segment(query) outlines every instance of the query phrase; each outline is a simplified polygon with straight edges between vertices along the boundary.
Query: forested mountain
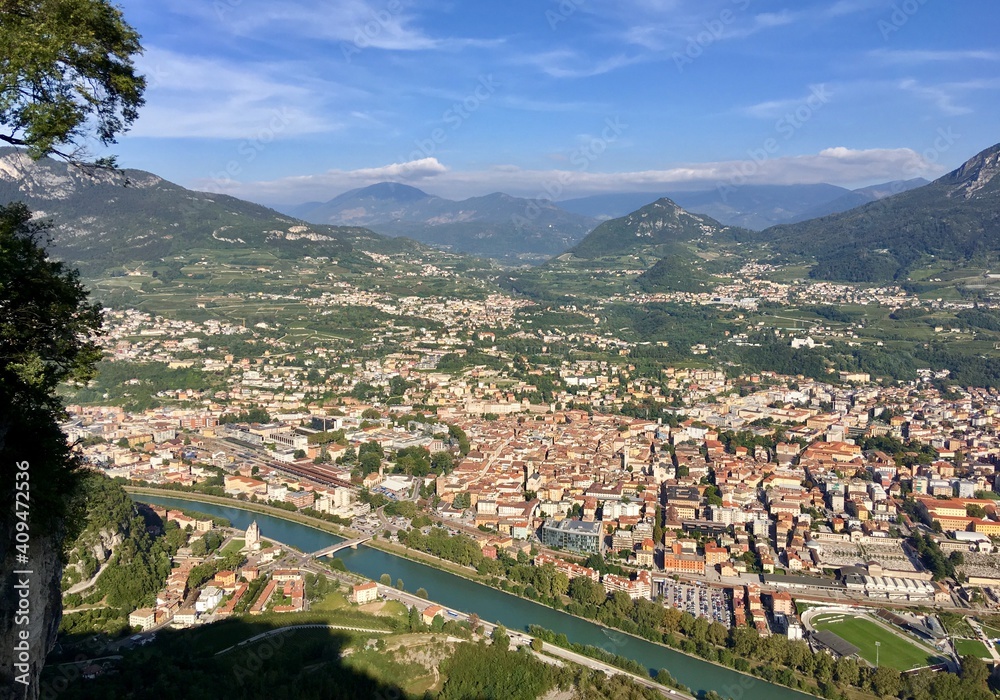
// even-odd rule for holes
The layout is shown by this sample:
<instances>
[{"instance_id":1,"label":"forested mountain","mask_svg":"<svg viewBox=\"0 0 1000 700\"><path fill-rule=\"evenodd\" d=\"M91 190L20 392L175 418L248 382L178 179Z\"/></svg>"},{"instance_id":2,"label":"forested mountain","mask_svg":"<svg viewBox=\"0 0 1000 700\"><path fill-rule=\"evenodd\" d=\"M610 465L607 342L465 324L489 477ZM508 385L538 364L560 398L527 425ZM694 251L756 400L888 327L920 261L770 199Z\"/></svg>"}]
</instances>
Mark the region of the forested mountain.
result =
<instances>
[{"instance_id":1,"label":"forested mountain","mask_svg":"<svg viewBox=\"0 0 1000 700\"><path fill-rule=\"evenodd\" d=\"M862 188L848 192L837 198L806 210L788 220L789 224L847 211L871 202L876 201L929 184L924 178L914 178L906 180L898 180ZM776 224L785 222L773 222Z\"/></svg>"},{"instance_id":2,"label":"forested mountain","mask_svg":"<svg viewBox=\"0 0 1000 700\"><path fill-rule=\"evenodd\" d=\"M751 185L731 186L725 183L707 190L685 191L670 190L659 194L643 192L601 194L556 202L559 206L569 211L603 220L620 217L662 196L669 198L688 211L709 216L726 225L759 230L783 223L791 223L845 211L875 200L927 184L926 180L918 178L913 180L895 181L853 190L825 183L798 185Z\"/></svg>"},{"instance_id":3,"label":"forested mountain","mask_svg":"<svg viewBox=\"0 0 1000 700\"><path fill-rule=\"evenodd\" d=\"M749 238L769 243L776 251L815 258L818 263L811 273L815 278L870 282L905 278L910 270L923 263L938 260L993 265L1000 259L1000 177L1000 148L998 144L976 155L959 168L928 185L867 204L851 211L790 225L775 226Z\"/></svg>"},{"instance_id":4,"label":"forested mountain","mask_svg":"<svg viewBox=\"0 0 1000 700\"><path fill-rule=\"evenodd\" d=\"M288 212L317 224L361 225L388 236L406 236L423 243L456 251L499 258L538 260L563 252L584 237L598 222L593 218L565 211L550 201L520 198L498 193L456 201L431 195L413 187L397 183L384 182L346 192L324 203L313 203L286 208Z\"/></svg>"},{"instance_id":5,"label":"forested mountain","mask_svg":"<svg viewBox=\"0 0 1000 700\"><path fill-rule=\"evenodd\" d=\"M734 185L723 183L717 187L701 192L677 192L667 195L688 211L710 216L727 225L759 230L777 224L808 218L806 211L851 194L850 190L837 186L823 183L798 185Z\"/></svg>"},{"instance_id":6,"label":"forested mountain","mask_svg":"<svg viewBox=\"0 0 1000 700\"><path fill-rule=\"evenodd\" d=\"M343 262L353 260L358 265L372 264L368 258L355 253L360 247L377 252L390 252L413 244L403 241L390 241L363 228L310 225L276 211L226 195L191 191L145 171L86 169L47 158L34 162L18 149L0 148L0 204L21 200L39 216L54 220L52 254L74 263L87 275L135 262L150 261L196 249L268 249L281 256L300 257L305 254L335 256Z\"/></svg>"},{"instance_id":7,"label":"forested mountain","mask_svg":"<svg viewBox=\"0 0 1000 700\"><path fill-rule=\"evenodd\" d=\"M602 223L574 248L569 253L578 258L594 258L607 255L617 255L635 252L658 253L658 249L676 244L709 238L720 238L732 235L733 231L712 218L689 213L668 198L662 198L623 217Z\"/></svg>"}]
</instances>

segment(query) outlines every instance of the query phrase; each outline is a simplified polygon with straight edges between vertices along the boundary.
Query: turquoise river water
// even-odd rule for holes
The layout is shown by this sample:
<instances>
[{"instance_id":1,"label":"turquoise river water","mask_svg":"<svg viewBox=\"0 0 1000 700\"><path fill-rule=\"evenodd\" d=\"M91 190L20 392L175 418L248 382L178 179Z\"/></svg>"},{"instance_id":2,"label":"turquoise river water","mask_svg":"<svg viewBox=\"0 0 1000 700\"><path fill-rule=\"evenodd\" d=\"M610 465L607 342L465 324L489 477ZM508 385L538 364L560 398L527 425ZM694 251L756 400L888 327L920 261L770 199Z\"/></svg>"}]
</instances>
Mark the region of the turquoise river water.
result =
<instances>
[{"instance_id":1,"label":"turquoise river water","mask_svg":"<svg viewBox=\"0 0 1000 700\"><path fill-rule=\"evenodd\" d=\"M654 670L665 668L676 678L694 691L713 690L734 700L804 700L812 696L766 682L602 626L408 559L362 545L357 550L345 549L337 554L350 570L376 580L385 572L394 580L402 578L406 590L426 589L429 599L460 611L477 614L481 619L501 623L511 629L526 630L529 624L536 624L563 634L572 642L596 646L637 661ZM229 519L234 527L244 529L254 520L259 524L262 538L275 540L306 552L317 551L343 539L299 523L235 507L212 504L180 498L142 495L135 494L133 498L142 502L197 511Z\"/></svg>"}]
</instances>

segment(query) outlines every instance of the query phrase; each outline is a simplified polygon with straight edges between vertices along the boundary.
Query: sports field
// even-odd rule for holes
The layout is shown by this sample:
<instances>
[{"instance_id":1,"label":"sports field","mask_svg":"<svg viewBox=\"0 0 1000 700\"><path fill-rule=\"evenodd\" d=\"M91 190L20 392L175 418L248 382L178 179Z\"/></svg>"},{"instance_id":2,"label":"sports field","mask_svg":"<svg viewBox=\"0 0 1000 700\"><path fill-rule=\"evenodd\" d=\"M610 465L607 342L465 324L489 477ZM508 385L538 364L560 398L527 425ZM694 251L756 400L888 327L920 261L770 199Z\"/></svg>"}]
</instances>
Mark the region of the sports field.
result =
<instances>
[{"instance_id":1,"label":"sports field","mask_svg":"<svg viewBox=\"0 0 1000 700\"><path fill-rule=\"evenodd\" d=\"M934 664L938 657L933 649L905 636L901 633L895 633L887 628L864 617L851 616L840 613L832 613L813 618L812 623L817 629L830 631L858 648L861 657L873 664L876 662L876 641L880 642L878 653L878 663L902 671Z\"/></svg>"},{"instance_id":2,"label":"sports field","mask_svg":"<svg viewBox=\"0 0 1000 700\"><path fill-rule=\"evenodd\" d=\"M992 658L986 646L980 640L966 639L955 639L954 643L957 653L961 656L971 655L983 658Z\"/></svg>"}]
</instances>

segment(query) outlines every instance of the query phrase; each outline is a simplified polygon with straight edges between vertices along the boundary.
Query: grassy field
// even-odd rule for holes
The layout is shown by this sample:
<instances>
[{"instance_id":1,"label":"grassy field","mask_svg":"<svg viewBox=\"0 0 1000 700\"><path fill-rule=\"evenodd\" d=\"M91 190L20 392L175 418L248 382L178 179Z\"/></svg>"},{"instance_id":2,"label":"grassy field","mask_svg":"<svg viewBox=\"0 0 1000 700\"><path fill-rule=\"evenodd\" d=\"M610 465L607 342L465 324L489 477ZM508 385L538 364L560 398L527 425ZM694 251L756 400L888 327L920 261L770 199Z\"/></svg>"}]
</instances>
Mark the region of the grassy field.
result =
<instances>
[{"instance_id":1,"label":"grassy field","mask_svg":"<svg viewBox=\"0 0 1000 700\"><path fill-rule=\"evenodd\" d=\"M992 625L981 623L984 632L992 638L1000 638L1000 628Z\"/></svg>"},{"instance_id":2,"label":"grassy field","mask_svg":"<svg viewBox=\"0 0 1000 700\"><path fill-rule=\"evenodd\" d=\"M957 653L961 656L973 655L982 658L992 658L986 646L980 640L966 639L955 639L954 642Z\"/></svg>"},{"instance_id":3,"label":"grassy field","mask_svg":"<svg viewBox=\"0 0 1000 700\"><path fill-rule=\"evenodd\" d=\"M859 648L861 657L873 664L876 662L876 641L881 644L878 654L878 663L903 671L932 664L936 661L937 655L930 649L920 644L915 640L909 641L879 624L863 617L847 617L841 614L833 614L816 617L812 622L817 629L830 631Z\"/></svg>"},{"instance_id":4,"label":"grassy field","mask_svg":"<svg viewBox=\"0 0 1000 700\"><path fill-rule=\"evenodd\" d=\"M241 550L245 544L245 540L241 538L233 538L219 553L224 557L233 554Z\"/></svg>"},{"instance_id":5,"label":"grassy field","mask_svg":"<svg viewBox=\"0 0 1000 700\"><path fill-rule=\"evenodd\" d=\"M321 600L311 604L309 608L313 611L328 611L338 609L350 605L343 593L335 592L327 595Z\"/></svg>"}]
</instances>

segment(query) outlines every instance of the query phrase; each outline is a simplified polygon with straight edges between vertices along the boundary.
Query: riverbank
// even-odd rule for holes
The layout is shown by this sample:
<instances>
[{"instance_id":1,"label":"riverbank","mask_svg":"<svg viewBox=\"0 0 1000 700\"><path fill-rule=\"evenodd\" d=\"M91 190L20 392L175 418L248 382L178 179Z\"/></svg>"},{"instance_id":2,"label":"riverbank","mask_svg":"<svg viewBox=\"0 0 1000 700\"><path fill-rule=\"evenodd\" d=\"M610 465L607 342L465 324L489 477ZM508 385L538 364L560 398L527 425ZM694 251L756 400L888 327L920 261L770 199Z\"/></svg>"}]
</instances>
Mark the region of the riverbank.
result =
<instances>
[{"instance_id":1,"label":"riverbank","mask_svg":"<svg viewBox=\"0 0 1000 700\"><path fill-rule=\"evenodd\" d=\"M485 587L492 591L505 594L514 600L534 604L603 630L605 637L616 639L615 635L649 645L670 653L729 672L740 678L738 691L745 691L748 685L760 683L796 693L803 697L820 697L806 691L774 683L731 667L640 636L608 626L598 621L573 614L490 585L473 569L456 564L429 554L380 540L371 540L362 547L378 550L386 555L425 566ZM323 522L312 517L260 504L195 493L190 499L187 492L154 489L146 487L128 487L134 493L144 492L152 496L203 502L225 507L231 507L264 514L342 537L349 536L341 533L351 533L350 529ZM874 697L861 693L851 695L858 700ZM378 578L378 573L367 572L369 578ZM658 665L650 664L649 668L656 670ZM490 617L483 615L484 621Z\"/></svg>"},{"instance_id":2,"label":"riverbank","mask_svg":"<svg viewBox=\"0 0 1000 700\"><path fill-rule=\"evenodd\" d=\"M365 535L359 531L294 511L290 511L265 504L232 498L215 496L194 491L186 491L127 485L123 485L124 489L127 493L165 497L202 502L223 506L236 507L241 509L265 514L295 522L347 539L354 539Z\"/></svg>"}]
</instances>

